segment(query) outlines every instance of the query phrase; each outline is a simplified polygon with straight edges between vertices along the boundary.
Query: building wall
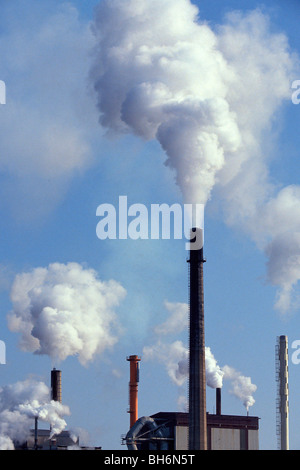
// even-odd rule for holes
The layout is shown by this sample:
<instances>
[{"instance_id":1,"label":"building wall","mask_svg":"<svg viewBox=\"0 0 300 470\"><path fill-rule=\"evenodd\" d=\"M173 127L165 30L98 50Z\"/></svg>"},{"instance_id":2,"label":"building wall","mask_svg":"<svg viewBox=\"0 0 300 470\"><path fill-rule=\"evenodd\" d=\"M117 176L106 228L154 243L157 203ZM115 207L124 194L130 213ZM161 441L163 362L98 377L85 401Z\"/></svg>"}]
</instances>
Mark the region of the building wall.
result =
<instances>
[{"instance_id":1,"label":"building wall","mask_svg":"<svg viewBox=\"0 0 300 470\"><path fill-rule=\"evenodd\" d=\"M211 450L240 450L240 429L233 429L211 428Z\"/></svg>"},{"instance_id":2,"label":"building wall","mask_svg":"<svg viewBox=\"0 0 300 470\"><path fill-rule=\"evenodd\" d=\"M189 450L188 445L189 417L188 413L178 412L160 412L148 417L141 417L129 432L125 439L127 444L132 451L132 442L134 442L137 450L154 448L158 450ZM219 414L214 415L207 413L207 448L210 450L259 450L259 417L247 416L223 415ZM148 439L144 440L145 432L147 433ZM139 435L143 438L139 442Z\"/></svg>"},{"instance_id":3,"label":"building wall","mask_svg":"<svg viewBox=\"0 0 300 470\"><path fill-rule=\"evenodd\" d=\"M258 431L256 430L216 428L211 428L210 432L211 440L210 442L211 448L210 450L243 450L241 449L255 450L259 450L259 444ZM175 426L175 450L188 450L188 427L184 426Z\"/></svg>"},{"instance_id":4,"label":"building wall","mask_svg":"<svg viewBox=\"0 0 300 470\"><path fill-rule=\"evenodd\" d=\"M249 450L259 450L259 434L258 430L249 430L248 433L248 438Z\"/></svg>"},{"instance_id":5,"label":"building wall","mask_svg":"<svg viewBox=\"0 0 300 470\"><path fill-rule=\"evenodd\" d=\"M175 429L175 449L178 450L188 450L188 427L184 426L176 426Z\"/></svg>"}]
</instances>

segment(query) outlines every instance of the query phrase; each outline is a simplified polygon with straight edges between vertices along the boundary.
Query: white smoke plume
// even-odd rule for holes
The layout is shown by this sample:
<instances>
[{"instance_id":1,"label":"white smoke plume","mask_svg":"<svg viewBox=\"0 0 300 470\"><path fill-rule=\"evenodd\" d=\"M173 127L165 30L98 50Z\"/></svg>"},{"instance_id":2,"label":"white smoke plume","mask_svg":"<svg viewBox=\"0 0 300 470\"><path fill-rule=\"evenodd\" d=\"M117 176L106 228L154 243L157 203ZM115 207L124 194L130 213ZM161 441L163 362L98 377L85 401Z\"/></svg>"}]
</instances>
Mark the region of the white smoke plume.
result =
<instances>
[{"instance_id":1,"label":"white smoke plume","mask_svg":"<svg viewBox=\"0 0 300 470\"><path fill-rule=\"evenodd\" d=\"M251 378L244 376L239 372L233 368L228 366L224 366L222 370L223 370L224 374L224 379L227 379L231 381L232 387L231 393L241 400L248 412L250 406L254 406L255 400L253 397L254 392L257 390L257 386L251 382Z\"/></svg>"},{"instance_id":2,"label":"white smoke plume","mask_svg":"<svg viewBox=\"0 0 300 470\"><path fill-rule=\"evenodd\" d=\"M164 306L168 313L166 321L153 327L156 338L156 343L151 346L145 346L143 349L143 356L144 360L156 361L164 365L169 376L174 383L180 387L185 383L188 371L188 351L181 340L177 340L171 343L170 342L162 341L162 338L173 334L177 334L187 328L188 324L188 314L189 308L187 304L178 302L176 303L170 302L166 300Z\"/></svg>"},{"instance_id":3,"label":"white smoke plume","mask_svg":"<svg viewBox=\"0 0 300 470\"><path fill-rule=\"evenodd\" d=\"M150 360L163 364L167 372L173 383L180 387L185 384L189 374L189 351L182 341L177 340L173 342L168 342L162 341L161 337L179 332L174 328L171 320L171 327L167 329L168 319L163 324L155 327L154 330L158 338L153 345L144 347L143 352L143 358L145 361ZM251 378L244 376L239 372L233 368L226 365L222 367L218 363L212 352L210 347L205 346L205 359L206 381L207 386L214 389L223 387L224 380L231 382L232 387L231 391L236 397L240 399L247 410L256 402L252 395L258 387L251 382ZM188 304L165 302L165 306L170 313L170 320L174 319L174 311L176 314L175 319L180 311L181 320L178 324L184 325L180 331L187 327ZM184 397L180 397L179 401L184 401ZM184 320L184 311L187 317Z\"/></svg>"},{"instance_id":4,"label":"white smoke plume","mask_svg":"<svg viewBox=\"0 0 300 470\"><path fill-rule=\"evenodd\" d=\"M276 308L285 313L293 303L292 292L300 278L298 256L300 249L300 222L294 214L299 213L300 203L299 186L278 189L280 184L274 183L268 167L271 157L266 141L275 138L272 125L285 103L291 101L290 85L300 69L298 57L290 50L287 38L283 33L272 33L268 17L259 10L228 15L224 24L213 29L200 18L198 8L188 0L103 0L98 8L93 27L97 45L91 76L96 93L101 125L110 131L132 133L148 140L157 139L166 154L166 163L174 172L186 203L205 203L216 198L220 203L226 223L244 229L268 258L268 280L279 288ZM276 261L277 256L289 256L284 271ZM292 250L288 245L291 232L295 232Z\"/></svg>"},{"instance_id":5,"label":"white smoke plume","mask_svg":"<svg viewBox=\"0 0 300 470\"><path fill-rule=\"evenodd\" d=\"M186 368L188 351L182 342L178 340L170 344L167 344L160 341L156 341L158 342L152 346L145 346L143 349L143 357L146 361L148 360L157 361L164 364L166 368L168 374L171 379L176 385L181 386L183 385L186 379Z\"/></svg>"},{"instance_id":6,"label":"white smoke plume","mask_svg":"<svg viewBox=\"0 0 300 470\"><path fill-rule=\"evenodd\" d=\"M41 422L48 423L51 427L51 435L58 434L65 429L66 423L64 416L69 415L70 411L67 406L57 402L51 401L49 388L42 382L28 379L22 382L21 381L14 384L5 386L0 388L0 450L14 450L14 442L24 443L30 435L30 431L34 425L34 418L37 417Z\"/></svg>"},{"instance_id":7,"label":"white smoke plume","mask_svg":"<svg viewBox=\"0 0 300 470\"><path fill-rule=\"evenodd\" d=\"M183 385L188 377L189 369L189 355L188 348L185 347L182 341L177 341L168 344L158 341L154 346L146 346L143 350L144 360L155 360L164 364L168 374L174 383L179 386ZM206 382L208 386L212 388L221 388L223 384L223 377L224 373L217 362L209 347L205 347Z\"/></svg>"},{"instance_id":8,"label":"white smoke plume","mask_svg":"<svg viewBox=\"0 0 300 470\"><path fill-rule=\"evenodd\" d=\"M13 309L8 315L8 323L10 330L21 334L21 348L26 351L47 355L55 361L65 360L69 356L77 356L81 364L85 365L107 349L112 347L117 341L121 331L115 309L124 297L126 293L125 289L118 283L112 280L107 282L99 280L95 271L91 269L86 269L77 263L62 264L54 263L45 268L37 268L31 271L17 275L11 288L11 297Z\"/></svg>"},{"instance_id":9,"label":"white smoke plume","mask_svg":"<svg viewBox=\"0 0 300 470\"><path fill-rule=\"evenodd\" d=\"M13 441L10 438L6 436L0 435L0 450L13 450L15 449Z\"/></svg>"},{"instance_id":10,"label":"white smoke plume","mask_svg":"<svg viewBox=\"0 0 300 470\"><path fill-rule=\"evenodd\" d=\"M250 407L254 405L255 401L253 394L257 390L257 386L251 382L251 378L243 375L233 368L226 365L221 367L217 362L209 347L205 347L206 382L207 386L214 389L223 387L224 380L230 381L232 388L230 392L240 400L248 411ZM143 351L144 359L156 361L163 363L171 380L177 385L181 386L185 383L189 373L189 354L188 350L181 341L176 341L172 343L168 344L158 341L155 345L145 347Z\"/></svg>"},{"instance_id":11,"label":"white smoke plume","mask_svg":"<svg viewBox=\"0 0 300 470\"><path fill-rule=\"evenodd\" d=\"M164 305L166 309L170 314L166 322L156 326L154 330L156 334L161 335L166 335L174 333L178 333L183 330L187 328L188 324L189 310L188 304L179 302L175 303L165 301Z\"/></svg>"},{"instance_id":12,"label":"white smoke plume","mask_svg":"<svg viewBox=\"0 0 300 470\"><path fill-rule=\"evenodd\" d=\"M235 153L241 144L241 138L234 113L230 110L226 97L232 78L232 71L217 46L217 38L208 26L196 24L198 9L187 0L156 0L151 2L135 0L114 0L101 2L95 22L94 31L99 44L96 62L92 75L97 93L102 126L122 132L132 132L148 140L157 138L166 153L168 165L176 170L176 178L187 202L202 203L206 202L215 183L216 173L224 166L224 150Z\"/></svg>"},{"instance_id":13,"label":"white smoke plume","mask_svg":"<svg viewBox=\"0 0 300 470\"><path fill-rule=\"evenodd\" d=\"M211 387L212 388L222 388L223 384L223 380L224 372L218 364L216 360L209 347L205 347L205 351L206 377L207 385Z\"/></svg>"}]
</instances>

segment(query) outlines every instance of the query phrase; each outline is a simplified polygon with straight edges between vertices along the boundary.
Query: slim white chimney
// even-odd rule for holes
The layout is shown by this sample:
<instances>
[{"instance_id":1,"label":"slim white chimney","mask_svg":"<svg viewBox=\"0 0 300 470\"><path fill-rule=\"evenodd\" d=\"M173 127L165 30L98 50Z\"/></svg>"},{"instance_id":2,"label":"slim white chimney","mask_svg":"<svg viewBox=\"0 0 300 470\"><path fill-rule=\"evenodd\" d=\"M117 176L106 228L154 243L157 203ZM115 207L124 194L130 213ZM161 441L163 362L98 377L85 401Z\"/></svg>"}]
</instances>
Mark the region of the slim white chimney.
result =
<instances>
[{"instance_id":1,"label":"slim white chimney","mask_svg":"<svg viewBox=\"0 0 300 470\"><path fill-rule=\"evenodd\" d=\"M277 338L276 355L276 367L278 387L277 406L277 427L278 445L281 450L289 450L289 400L288 377L288 340L287 336L281 336Z\"/></svg>"}]
</instances>

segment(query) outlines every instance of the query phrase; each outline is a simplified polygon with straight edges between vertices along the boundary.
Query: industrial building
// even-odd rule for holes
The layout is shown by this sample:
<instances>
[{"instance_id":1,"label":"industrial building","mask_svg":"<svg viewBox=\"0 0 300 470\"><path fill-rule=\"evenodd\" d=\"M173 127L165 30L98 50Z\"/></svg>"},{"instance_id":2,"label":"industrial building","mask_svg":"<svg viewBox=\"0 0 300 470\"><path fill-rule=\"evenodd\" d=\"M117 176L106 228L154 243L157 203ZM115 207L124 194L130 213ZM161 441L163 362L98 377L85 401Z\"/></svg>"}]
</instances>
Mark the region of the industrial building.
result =
<instances>
[{"instance_id":1,"label":"industrial building","mask_svg":"<svg viewBox=\"0 0 300 470\"><path fill-rule=\"evenodd\" d=\"M16 450L68 450L74 448L78 450L101 450L101 447L86 447L80 445L79 438L74 436L75 435L67 430L62 431L58 434L53 434L51 429L39 429L39 421L37 417L34 418L34 429L31 429L28 439L24 442L14 442L14 446ZM54 368L51 372L51 400L53 401L62 402L62 376L61 371Z\"/></svg>"},{"instance_id":2,"label":"industrial building","mask_svg":"<svg viewBox=\"0 0 300 470\"><path fill-rule=\"evenodd\" d=\"M48 429L39 429L35 428L30 431L30 436L25 442L21 443L15 443L15 450L44 450L48 451L53 450L57 451L60 450L102 450L102 447L91 447L81 446L78 437L76 438L75 443L73 434L66 430L57 435L51 435L51 431Z\"/></svg>"},{"instance_id":3,"label":"industrial building","mask_svg":"<svg viewBox=\"0 0 300 470\"><path fill-rule=\"evenodd\" d=\"M123 441L129 450L189 450L189 414L181 412L160 412L151 416L139 418L129 431ZM216 390L216 414L206 413L206 422L207 450L259 450L259 418L251 416L222 415L221 410L221 398L220 389Z\"/></svg>"},{"instance_id":4,"label":"industrial building","mask_svg":"<svg viewBox=\"0 0 300 470\"><path fill-rule=\"evenodd\" d=\"M216 389L216 414L207 414L206 403L205 339L204 304L203 267L205 260L203 253L203 231L199 228L191 228L191 245L189 262L189 298L190 302L189 333L189 413L167 412L160 412L150 416L145 416L138 419L137 396L139 376L138 371L138 356L130 356L130 374L129 393L130 399L129 410L131 414L130 429L122 442L131 450L259 450L259 417L225 415L221 414L221 389ZM202 240L198 248L194 249L192 239Z\"/></svg>"},{"instance_id":5,"label":"industrial building","mask_svg":"<svg viewBox=\"0 0 300 470\"><path fill-rule=\"evenodd\" d=\"M63 431L58 435L50 436L50 429L32 429L29 437L26 441L21 444L15 444L16 450L67 450L74 446L79 446L79 441L74 442L69 432L70 431Z\"/></svg>"},{"instance_id":6,"label":"industrial building","mask_svg":"<svg viewBox=\"0 0 300 470\"><path fill-rule=\"evenodd\" d=\"M130 365L129 400L130 427L128 433L122 439L128 450L193 450L259 450L259 418L251 416L241 416L222 414L221 409L221 388L216 388L216 414L207 413L206 402L205 339L203 271L203 266L205 262L202 243L201 249L190 249L189 270L189 292L190 304L189 327L189 391L188 412L158 412L150 416L138 417L138 392L140 357L133 355L126 358ZM52 435L51 430L39 429L36 417L35 426L26 442L15 447L26 450L64 450L74 447L81 449L88 449L80 446L79 440L74 438L69 431L64 431L58 435ZM280 412L282 435L282 446L288 447L288 439L287 416L288 412L287 389L287 343L285 337L280 337L277 356L278 358L279 382L284 385L279 388L281 400ZM62 402L61 371L55 369L51 370L51 400ZM191 241L197 230L196 239L202 238L201 229L192 229ZM92 450L101 450L100 446Z\"/></svg>"}]
</instances>

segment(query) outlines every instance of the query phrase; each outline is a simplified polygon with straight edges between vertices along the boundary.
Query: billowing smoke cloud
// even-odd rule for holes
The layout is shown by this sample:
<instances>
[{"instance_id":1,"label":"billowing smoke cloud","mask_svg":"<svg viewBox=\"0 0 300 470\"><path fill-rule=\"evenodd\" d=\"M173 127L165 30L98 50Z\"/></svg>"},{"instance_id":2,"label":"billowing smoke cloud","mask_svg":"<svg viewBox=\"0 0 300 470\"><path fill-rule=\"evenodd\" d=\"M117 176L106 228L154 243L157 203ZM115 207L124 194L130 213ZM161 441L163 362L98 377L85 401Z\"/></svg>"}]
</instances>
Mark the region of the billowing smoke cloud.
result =
<instances>
[{"instance_id":1,"label":"billowing smoke cloud","mask_svg":"<svg viewBox=\"0 0 300 470\"><path fill-rule=\"evenodd\" d=\"M51 435L58 434L66 428L66 422L63 416L70 415L70 411L68 407L58 402L51 401L49 388L42 382L28 379L22 382L18 382L12 385L8 385L0 388L0 450L14 450L14 442L24 443L30 435L30 430L35 425L33 420L36 416L41 422L48 423L51 427Z\"/></svg>"},{"instance_id":2,"label":"billowing smoke cloud","mask_svg":"<svg viewBox=\"0 0 300 470\"><path fill-rule=\"evenodd\" d=\"M188 375L189 369L189 355L188 350L180 339L169 344L161 339L164 337L176 334L187 329L188 325L189 308L188 304L179 302L173 303L165 300L164 305L169 314L168 318L165 322L154 327L154 332L158 339L154 345L144 347L143 354L145 360L154 360L160 362L165 365L168 374L172 381L179 386L183 385ZM212 388L222 387L222 379L223 373L213 355L209 347L206 347L206 356L205 360L206 366L207 385Z\"/></svg>"},{"instance_id":3,"label":"billowing smoke cloud","mask_svg":"<svg viewBox=\"0 0 300 470\"><path fill-rule=\"evenodd\" d=\"M272 133L272 125L285 102L290 99L290 84L299 71L299 59L291 52L285 35L271 32L268 18L258 10L244 14L231 13L224 24L213 29L199 18L197 7L188 0L105 0L99 5L94 23L94 33L98 44L91 73L96 92L101 125L112 131L132 133L147 140L156 139L166 153L166 163L174 172L185 202L202 203L218 199L227 224L244 229L268 257L268 280L279 287L277 308L284 313L290 307L292 291L300 278L299 260L300 242L298 235L293 237L293 250L287 246L292 232L300 234L300 221L293 215L300 212L299 187L290 187L279 190L270 177L268 168L270 155L265 144ZM278 256L289 256L283 272L276 260Z\"/></svg>"},{"instance_id":4,"label":"billowing smoke cloud","mask_svg":"<svg viewBox=\"0 0 300 470\"><path fill-rule=\"evenodd\" d=\"M207 385L211 387L212 388L221 388L223 385L223 378L224 372L220 367L217 362L209 347L205 347L205 351L206 377Z\"/></svg>"},{"instance_id":5,"label":"billowing smoke cloud","mask_svg":"<svg viewBox=\"0 0 300 470\"><path fill-rule=\"evenodd\" d=\"M243 404L247 410L254 405L255 401L253 394L257 390L257 386L251 382L251 378L243 375L232 367L226 366L220 367L211 351L210 347L205 347L206 382L208 386L214 389L223 387L223 381L226 380L230 381L232 387L230 392L238 398ZM189 354L188 350L181 341L176 341L167 345L159 340L155 345L144 347L143 354L145 360L152 360L163 363L169 376L176 385L181 386L185 383L189 373Z\"/></svg>"},{"instance_id":6,"label":"billowing smoke cloud","mask_svg":"<svg viewBox=\"0 0 300 470\"><path fill-rule=\"evenodd\" d=\"M166 322L155 327L155 333L159 335L166 335L174 333L178 333L184 330L188 325L189 310L189 306L185 303L179 303L181 302L175 303L165 301L164 305L166 309L170 314Z\"/></svg>"},{"instance_id":7,"label":"billowing smoke cloud","mask_svg":"<svg viewBox=\"0 0 300 470\"><path fill-rule=\"evenodd\" d=\"M251 378L244 376L239 372L233 368L228 366L224 366L222 370L223 370L224 374L224 379L230 380L232 384L232 388L231 393L241 400L243 404L247 410L256 402L253 397L253 393L257 390L257 386L251 382Z\"/></svg>"},{"instance_id":8,"label":"billowing smoke cloud","mask_svg":"<svg viewBox=\"0 0 300 470\"><path fill-rule=\"evenodd\" d=\"M178 340L172 343L164 343L161 338L168 335L177 334L187 329L188 325L189 312L189 308L188 304L179 302L173 303L165 300L164 305L169 314L168 318L165 322L154 327L154 331L159 339L153 346L146 346L143 350L144 360L155 360L164 364L168 374L174 383L180 386L184 384L188 375L189 361L188 349L184 346L183 342ZM206 346L206 374L208 387L216 388L222 386L222 378L223 374L214 357L210 349Z\"/></svg>"},{"instance_id":9,"label":"billowing smoke cloud","mask_svg":"<svg viewBox=\"0 0 300 470\"><path fill-rule=\"evenodd\" d=\"M241 138L234 113L230 110L226 97L232 78L232 71L217 46L217 36L205 25L196 24L197 8L186 0L169 0L148 2L135 0L114 0L104 2L100 5L95 23L95 34L99 41L99 53L92 73L98 95L98 104L101 115L101 125L117 131L132 132L148 140L157 138L167 155L167 165L176 170L176 178L187 202L202 203L206 202L215 183L217 173L224 165L224 151L233 152L237 151L241 144Z\"/></svg>"},{"instance_id":10,"label":"billowing smoke cloud","mask_svg":"<svg viewBox=\"0 0 300 470\"><path fill-rule=\"evenodd\" d=\"M9 438L10 437L0 435L0 450L13 450L15 449L13 441Z\"/></svg>"},{"instance_id":11,"label":"billowing smoke cloud","mask_svg":"<svg viewBox=\"0 0 300 470\"><path fill-rule=\"evenodd\" d=\"M156 341L158 342L151 346L145 346L143 349L143 357L146 361L149 360L156 361L162 363L166 368L168 374L171 379L176 385L181 386L183 385L186 379L187 375L188 351L182 342L178 340L172 343L168 344L161 341Z\"/></svg>"},{"instance_id":12,"label":"billowing smoke cloud","mask_svg":"<svg viewBox=\"0 0 300 470\"><path fill-rule=\"evenodd\" d=\"M206 378L206 382L208 386L214 389L217 388L222 388L223 384L223 377L224 373L220 366L218 364L210 348L209 347L205 347L205 356Z\"/></svg>"},{"instance_id":13,"label":"billowing smoke cloud","mask_svg":"<svg viewBox=\"0 0 300 470\"><path fill-rule=\"evenodd\" d=\"M168 321L160 325L156 326L154 330L158 337L155 343L151 346L144 347L143 352L143 360L148 360L155 361L164 365L169 376L175 385L181 387L185 384L189 374L189 351L182 341L177 340L173 342L168 342L162 341L162 336L170 335L179 332L173 329L173 325L171 320L171 328L167 329ZM253 395L257 388L251 381L251 378L243 375L233 368L226 365L222 367L219 365L210 348L205 346L205 358L206 380L207 386L214 389L223 387L224 380L228 380L232 386L231 393L241 400L247 411L255 402ZM187 326L183 318L183 312L188 310L188 304L165 302L165 306L170 313L170 319L174 318L174 312L181 311L181 325L185 325L181 330ZM180 396L178 401L186 405L184 397Z\"/></svg>"},{"instance_id":14,"label":"billowing smoke cloud","mask_svg":"<svg viewBox=\"0 0 300 470\"><path fill-rule=\"evenodd\" d=\"M85 269L77 263L62 264L54 263L45 268L36 268L30 272L19 274L15 278L11 291L11 298L13 305L13 309L8 316L8 324L11 331L21 333L21 346L23 350L50 356L55 361L65 360L69 356L77 356L81 364L86 364L107 349L112 347L117 341L121 331L115 310L126 294L125 290L121 285L114 281L103 282L97 278L95 271L91 269Z\"/></svg>"},{"instance_id":15,"label":"billowing smoke cloud","mask_svg":"<svg viewBox=\"0 0 300 470\"><path fill-rule=\"evenodd\" d=\"M158 341L154 346L146 346L143 350L144 360L156 360L164 364L168 373L168 374L174 383L180 386L185 382L189 372L189 354L188 350L181 341L176 341L172 343L168 344ZM218 364L209 347L205 347L206 382L208 386L212 388L221 388L223 385L223 380L224 372Z\"/></svg>"}]
</instances>

